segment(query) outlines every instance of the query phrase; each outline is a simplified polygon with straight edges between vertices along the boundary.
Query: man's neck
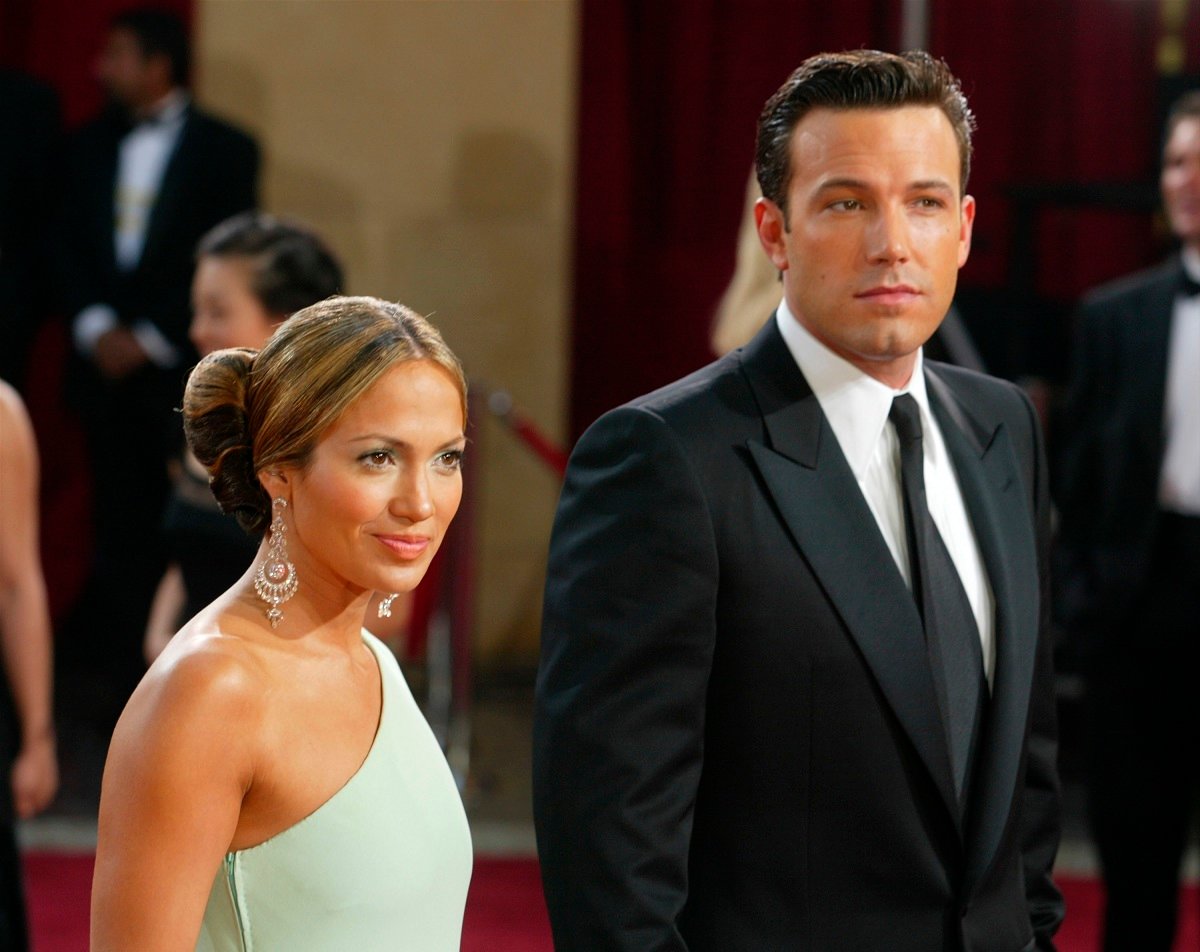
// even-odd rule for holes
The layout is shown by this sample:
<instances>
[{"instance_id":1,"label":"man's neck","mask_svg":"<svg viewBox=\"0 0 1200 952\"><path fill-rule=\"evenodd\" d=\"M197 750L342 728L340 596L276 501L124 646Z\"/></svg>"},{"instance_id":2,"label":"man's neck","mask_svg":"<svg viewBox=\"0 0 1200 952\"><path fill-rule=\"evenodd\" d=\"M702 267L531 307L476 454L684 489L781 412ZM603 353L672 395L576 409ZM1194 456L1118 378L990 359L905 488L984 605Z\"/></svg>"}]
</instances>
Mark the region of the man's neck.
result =
<instances>
[{"instance_id":1,"label":"man's neck","mask_svg":"<svg viewBox=\"0 0 1200 952\"><path fill-rule=\"evenodd\" d=\"M164 91L158 90L148 95L140 102L132 107L130 111L134 120L138 121L157 116L161 111L169 106L182 92L181 87L170 87Z\"/></svg>"}]
</instances>

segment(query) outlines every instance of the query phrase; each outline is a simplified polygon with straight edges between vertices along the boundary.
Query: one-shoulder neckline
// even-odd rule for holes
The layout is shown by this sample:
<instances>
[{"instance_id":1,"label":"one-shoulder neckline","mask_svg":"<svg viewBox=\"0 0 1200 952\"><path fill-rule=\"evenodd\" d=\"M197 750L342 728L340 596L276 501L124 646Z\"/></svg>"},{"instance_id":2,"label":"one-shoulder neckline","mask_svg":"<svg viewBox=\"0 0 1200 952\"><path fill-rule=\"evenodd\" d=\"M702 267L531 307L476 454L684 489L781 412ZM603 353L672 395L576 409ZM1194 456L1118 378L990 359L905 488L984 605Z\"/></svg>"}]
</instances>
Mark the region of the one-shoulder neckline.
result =
<instances>
[{"instance_id":1,"label":"one-shoulder neckline","mask_svg":"<svg viewBox=\"0 0 1200 952\"><path fill-rule=\"evenodd\" d=\"M384 726L384 720L389 708L389 691L381 652L388 649L369 631L362 629L362 641L368 648L377 667L379 678L380 711L371 744L361 763L342 785L325 800L306 815L291 825L256 844L237 850L226 851L226 858L253 853L272 845L313 821L344 795L356 782L373 760L379 745Z\"/></svg>"}]
</instances>

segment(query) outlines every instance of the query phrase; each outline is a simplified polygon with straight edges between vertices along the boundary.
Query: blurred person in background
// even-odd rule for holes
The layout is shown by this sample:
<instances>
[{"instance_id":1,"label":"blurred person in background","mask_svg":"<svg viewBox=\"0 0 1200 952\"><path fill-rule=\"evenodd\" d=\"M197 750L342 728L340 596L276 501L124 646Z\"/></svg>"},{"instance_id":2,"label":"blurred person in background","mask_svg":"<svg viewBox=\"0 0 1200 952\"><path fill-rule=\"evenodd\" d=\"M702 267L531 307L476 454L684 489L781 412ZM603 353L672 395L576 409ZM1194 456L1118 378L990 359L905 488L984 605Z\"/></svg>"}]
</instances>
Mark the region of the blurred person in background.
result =
<instances>
[{"instance_id":1,"label":"blurred person in background","mask_svg":"<svg viewBox=\"0 0 1200 952\"><path fill-rule=\"evenodd\" d=\"M1200 664L1200 90L1174 102L1166 123L1160 184L1167 220L1183 249L1160 266L1091 291L1082 304L1071 385L1064 413L1057 495L1061 513L1059 611L1071 637L1086 648L1090 731L1089 807L1107 891L1104 949L1108 952L1170 952L1176 927L1180 865L1200 790L1200 707L1194 697Z\"/></svg>"},{"instance_id":2,"label":"blurred person in background","mask_svg":"<svg viewBox=\"0 0 1200 952\"><path fill-rule=\"evenodd\" d=\"M294 312L343 290L343 271L338 261L319 237L303 227L260 213L246 212L220 223L200 240L192 289L191 340L201 357L225 348L260 349L283 320ZM162 519L168 566L156 592L146 627L144 651L147 662L154 662L178 627L232 585L254 558L259 545L230 517L221 513L209 488L208 473L187 450L171 467L173 487Z\"/></svg>"},{"instance_id":3,"label":"blurred person in background","mask_svg":"<svg viewBox=\"0 0 1200 952\"><path fill-rule=\"evenodd\" d=\"M9 385L0 380L0 647L4 676L0 683L0 761L9 772L0 787L0 949L20 952L28 946L21 882L20 861L15 838L14 815L25 820L48 806L58 787L58 772L52 712L52 648L48 610L38 543L38 458L32 427L20 398Z\"/></svg>"},{"instance_id":4,"label":"blurred person in background","mask_svg":"<svg viewBox=\"0 0 1200 952\"><path fill-rule=\"evenodd\" d=\"M88 586L69 624L71 647L94 651L96 662L110 663L117 688L127 690L141 670L140 644L150 602L164 567L158 529L169 486L166 465L180 446L179 422L172 409L178 406L184 372L196 358L188 339L189 297L197 240L220 220L255 206L259 150L248 136L197 108L188 92L189 46L185 26L175 14L147 8L121 12L113 20L96 69L110 103L100 116L80 129L69 142L67 180L59 232L60 283L74 341L76 368L68 382L87 437L93 480L94 562ZM93 629L101 620L106 632L98 639Z\"/></svg>"},{"instance_id":5,"label":"blurred person in background","mask_svg":"<svg viewBox=\"0 0 1200 952\"><path fill-rule=\"evenodd\" d=\"M92 952L379 949L458 950L472 859L470 833L454 778L391 653L362 626L372 594L409 591L421 581L461 501L467 389L461 367L432 325L405 307L371 298L333 297L297 312L277 329L261 350L223 349L205 357L191 374L183 402L188 447L209 472L219 505L262 541L254 563L231 588L184 626L146 673L117 724L105 769L92 903Z\"/></svg>"},{"instance_id":6,"label":"blurred person in background","mask_svg":"<svg viewBox=\"0 0 1200 952\"><path fill-rule=\"evenodd\" d=\"M52 216L48 214L59 164L59 111L57 98L52 88L22 73L0 68L0 377L23 391L29 350L46 307Z\"/></svg>"}]
</instances>

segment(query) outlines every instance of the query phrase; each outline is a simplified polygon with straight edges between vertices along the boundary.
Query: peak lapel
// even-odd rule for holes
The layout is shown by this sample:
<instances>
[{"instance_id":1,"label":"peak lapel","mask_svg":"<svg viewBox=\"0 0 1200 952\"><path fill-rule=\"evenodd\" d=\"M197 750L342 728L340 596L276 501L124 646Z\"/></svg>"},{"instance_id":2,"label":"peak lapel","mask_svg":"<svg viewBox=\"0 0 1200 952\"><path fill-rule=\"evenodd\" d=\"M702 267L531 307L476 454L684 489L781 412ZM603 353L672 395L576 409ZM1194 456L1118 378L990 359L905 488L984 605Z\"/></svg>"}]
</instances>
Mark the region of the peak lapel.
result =
<instances>
[{"instance_id":1,"label":"peak lapel","mask_svg":"<svg viewBox=\"0 0 1200 952\"><path fill-rule=\"evenodd\" d=\"M932 777L952 818L958 817L945 733L936 699L919 613L821 408L772 321L743 354L743 367L764 419L765 441L750 440L747 445L769 494L795 542L864 657L880 689Z\"/></svg>"},{"instance_id":2,"label":"peak lapel","mask_svg":"<svg viewBox=\"0 0 1200 952\"><path fill-rule=\"evenodd\" d=\"M993 686L974 788L968 849L967 884L971 888L985 872L995 854L1012 809L1027 723L1039 624L1040 591L1032 513L1021 484L1017 461L1008 430L1000 423L984 424L958 401L948 385L930 368L927 373L931 403L953 464L994 595L996 656Z\"/></svg>"}]
</instances>

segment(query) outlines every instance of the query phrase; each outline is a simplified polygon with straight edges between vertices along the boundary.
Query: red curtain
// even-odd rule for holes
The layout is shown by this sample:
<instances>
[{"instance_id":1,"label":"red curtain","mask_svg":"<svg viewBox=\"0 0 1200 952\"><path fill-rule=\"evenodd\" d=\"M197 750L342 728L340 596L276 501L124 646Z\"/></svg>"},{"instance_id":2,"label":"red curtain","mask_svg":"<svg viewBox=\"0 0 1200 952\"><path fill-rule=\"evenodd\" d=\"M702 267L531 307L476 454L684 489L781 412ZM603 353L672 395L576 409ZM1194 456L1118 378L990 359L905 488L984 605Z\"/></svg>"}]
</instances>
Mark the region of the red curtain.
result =
<instances>
[{"instance_id":1,"label":"red curtain","mask_svg":"<svg viewBox=\"0 0 1200 952\"><path fill-rule=\"evenodd\" d=\"M707 342L711 313L731 273L741 200L753 153L754 123L763 102L795 65L814 51L866 46L895 50L899 34L900 0L838 4L800 0L657 0L583 0L573 356L572 424L576 435L602 411L677 377L710 360ZM960 76L979 120L971 190L979 200L975 247L961 278L962 297L994 312L993 344L996 371L1016 375L1039 363L1062 361L1049 338L1065 339L1063 313L1041 314L1021 292L1068 306L1085 288L1148 263L1164 249L1148 211L1124 212L1044 201L1034 223L1031 249L1023 249L1014 219L1016 189L1099 182L1153 185L1158 158L1158 78L1155 55L1160 32L1160 3L1139 0L932 0L930 46ZM1200 71L1200 2L1194 0L1186 36L1189 70ZM1016 271L1022 252L1037 263L1033 276Z\"/></svg>"},{"instance_id":2,"label":"red curtain","mask_svg":"<svg viewBox=\"0 0 1200 952\"><path fill-rule=\"evenodd\" d=\"M753 161L755 123L763 102L805 56L826 48L892 47L899 28L899 0L834 5L826 0L583 0L576 212L576 279L572 350L572 428L576 435L603 411L700 366L709 359L708 334L713 308L733 270L735 242L745 186Z\"/></svg>"},{"instance_id":3,"label":"red curtain","mask_svg":"<svg viewBox=\"0 0 1200 952\"><path fill-rule=\"evenodd\" d=\"M1006 282L1011 223L1008 188L1015 184L1089 182L1154 182L1158 164L1158 82L1156 51L1160 35L1160 3L1125 0L988 0L965 6L946 0L934 4L930 48L948 61L964 81L979 120L977 174L971 186L980 202L979 239L963 280L992 288ZM1037 232L1037 288L1046 296L1073 299L1092 285L1145 265L1158 250L1149 215L1090 208L1067 209L1049 204ZM1200 68L1200 4L1192 3L1191 70Z\"/></svg>"}]
</instances>

